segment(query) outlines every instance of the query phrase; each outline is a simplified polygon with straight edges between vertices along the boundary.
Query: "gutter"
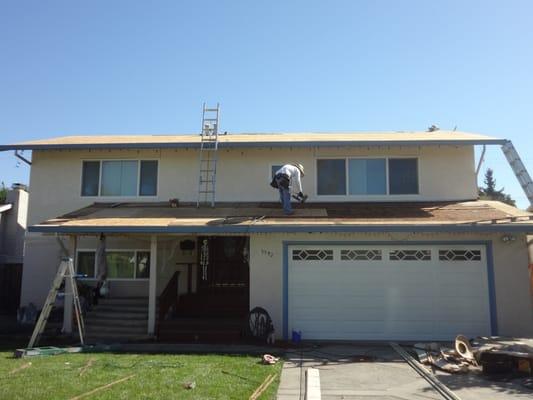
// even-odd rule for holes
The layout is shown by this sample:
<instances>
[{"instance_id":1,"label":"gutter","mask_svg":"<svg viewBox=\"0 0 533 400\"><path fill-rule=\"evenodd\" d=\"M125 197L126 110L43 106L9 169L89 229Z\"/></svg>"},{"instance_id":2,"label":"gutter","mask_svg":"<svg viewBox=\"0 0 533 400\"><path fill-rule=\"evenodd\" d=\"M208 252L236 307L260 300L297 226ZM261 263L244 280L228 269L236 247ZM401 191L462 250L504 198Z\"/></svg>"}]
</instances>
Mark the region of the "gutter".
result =
<instances>
[{"instance_id":1,"label":"gutter","mask_svg":"<svg viewBox=\"0 0 533 400\"><path fill-rule=\"evenodd\" d=\"M28 228L28 232L35 233L87 234L111 233L157 234L182 233L274 233L316 233L339 232L347 233L390 232L418 232L422 233L429 232L458 232L462 233L475 232L516 233L526 233L533 234L533 224L503 224L469 225L430 224L426 225L328 225L324 226L310 225L228 225L209 226L211 225L183 226L70 226L46 225L35 225Z\"/></svg>"}]
</instances>

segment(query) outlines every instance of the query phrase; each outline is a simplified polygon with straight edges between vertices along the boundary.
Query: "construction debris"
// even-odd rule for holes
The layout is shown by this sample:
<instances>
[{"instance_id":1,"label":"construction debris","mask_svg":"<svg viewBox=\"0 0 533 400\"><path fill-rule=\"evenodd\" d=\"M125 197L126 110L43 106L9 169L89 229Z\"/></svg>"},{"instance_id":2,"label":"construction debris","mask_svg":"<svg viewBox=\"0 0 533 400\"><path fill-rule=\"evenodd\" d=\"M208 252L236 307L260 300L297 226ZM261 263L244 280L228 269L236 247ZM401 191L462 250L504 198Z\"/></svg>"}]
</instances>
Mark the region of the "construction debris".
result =
<instances>
[{"instance_id":1,"label":"construction debris","mask_svg":"<svg viewBox=\"0 0 533 400\"><path fill-rule=\"evenodd\" d=\"M483 373L489 374L498 373L517 373L533 375L533 339L508 339L492 337L488 338L478 338L470 340L463 335L457 335L454 345L454 349L449 349L437 343L418 343L413 346L420 362L437 368L450 373L466 373L481 368Z\"/></svg>"},{"instance_id":2,"label":"construction debris","mask_svg":"<svg viewBox=\"0 0 533 400\"><path fill-rule=\"evenodd\" d=\"M134 374L133 374L117 380L105 385L96 388L90 391L74 397L69 400L77 400L88 397L95 393L108 388L117 384L125 381L130 379L136 375Z\"/></svg>"},{"instance_id":3,"label":"construction debris","mask_svg":"<svg viewBox=\"0 0 533 400\"><path fill-rule=\"evenodd\" d=\"M265 379L261 385L253 392L249 399L250 400L255 400L260 397L263 392L267 389L274 380L276 378L276 374L270 374Z\"/></svg>"},{"instance_id":4,"label":"construction debris","mask_svg":"<svg viewBox=\"0 0 533 400\"><path fill-rule=\"evenodd\" d=\"M183 387L186 389L190 390L195 389L196 385L196 382L194 381L190 382L187 382L183 384Z\"/></svg>"},{"instance_id":5,"label":"construction debris","mask_svg":"<svg viewBox=\"0 0 533 400\"><path fill-rule=\"evenodd\" d=\"M32 363L30 362L28 362L16 368L9 372L9 375L12 375L20 371L28 368L31 367Z\"/></svg>"},{"instance_id":6,"label":"construction debris","mask_svg":"<svg viewBox=\"0 0 533 400\"><path fill-rule=\"evenodd\" d=\"M268 365L272 365L277 363L278 360L279 362L279 358L273 356L269 354L264 354L262 357L262 363Z\"/></svg>"},{"instance_id":7,"label":"construction debris","mask_svg":"<svg viewBox=\"0 0 533 400\"><path fill-rule=\"evenodd\" d=\"M80 371L79 375L80 377L87 372L88 369L93 365L96 360L95 358L90 358L84 367L81 368Z\"/></svg>"}]
</instances>

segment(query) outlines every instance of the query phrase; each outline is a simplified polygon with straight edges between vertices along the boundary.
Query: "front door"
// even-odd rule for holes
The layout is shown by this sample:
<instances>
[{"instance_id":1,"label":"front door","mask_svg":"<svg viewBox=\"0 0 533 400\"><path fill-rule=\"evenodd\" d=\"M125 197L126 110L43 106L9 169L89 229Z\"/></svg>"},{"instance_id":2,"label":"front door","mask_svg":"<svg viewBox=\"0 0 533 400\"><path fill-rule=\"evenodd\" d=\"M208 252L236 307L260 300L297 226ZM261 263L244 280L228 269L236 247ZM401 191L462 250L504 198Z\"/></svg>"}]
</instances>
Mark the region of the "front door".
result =
<instances>
[{"instance_id":1,"label":"front door","mask_svg":"<svg viewBox=\"0 0 533 400\"><path fill-rule=\"evenodd\" d=\"M200 237L198 245L199 252L197 286L198 295L206 297L214 309L225 315L243 315L249 310L249 241L247 237L237 236L225 236L223 237Z\"/></svg>"}]
</instances>

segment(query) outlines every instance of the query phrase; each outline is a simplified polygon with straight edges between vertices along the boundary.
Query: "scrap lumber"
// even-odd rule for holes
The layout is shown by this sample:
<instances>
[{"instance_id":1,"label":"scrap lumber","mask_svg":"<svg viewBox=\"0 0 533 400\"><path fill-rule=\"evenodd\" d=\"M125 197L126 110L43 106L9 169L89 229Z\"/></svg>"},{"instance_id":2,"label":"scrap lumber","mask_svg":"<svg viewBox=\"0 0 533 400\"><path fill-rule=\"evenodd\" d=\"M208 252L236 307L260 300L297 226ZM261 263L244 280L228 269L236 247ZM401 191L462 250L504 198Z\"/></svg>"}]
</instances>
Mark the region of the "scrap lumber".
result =
<instances>
[{"instance_id":1,"label":"scrap lumber","mask_svg":"<svg viewBox=\"0 0 533 400\"><path fill-rule=\"evenodd\" d=\"M252 394L249 398L249 400L256 400L270 385L274 380L276 376L276 374L269 374L262 383Z\"/></svg>"},{"instance_id":2,"label":"scrap lumber","mask_svg":"<svg viewBox=\"0 0 533 400\"><path fill-rule=\"evenodd\" d=\"M125 381L130 379L136 375L134 374L133 374L117 380L105 385L96 388L90 391L77 396L71 398L70 400L77 400L88 397L89 396L93 394L111 387L117 384Z\"/></svg>"},{"instance_id":3,"label":"scrap lumber","mask_svg":"<svg viewBox=\"0 0 533 400\"><path fill-rule=\"evenodd\" d=\"M84 367L81 368L80 371L79 375L80 377L87 372L88 369L93 365L96 360L95 358L90 358Z\"/></svg>"},{"instance_id":4,"label":"scrap lumber","mask_svg":"<svg viewBox=\"0 0 533 400\"><path fill-rule=\"evenodd\" d=\"M10 371L8 375L12 375L18 372L28 368L31 367L32 363L30 362L28 362L16 368L11 371Z\"/></svg>"}]
</instances>

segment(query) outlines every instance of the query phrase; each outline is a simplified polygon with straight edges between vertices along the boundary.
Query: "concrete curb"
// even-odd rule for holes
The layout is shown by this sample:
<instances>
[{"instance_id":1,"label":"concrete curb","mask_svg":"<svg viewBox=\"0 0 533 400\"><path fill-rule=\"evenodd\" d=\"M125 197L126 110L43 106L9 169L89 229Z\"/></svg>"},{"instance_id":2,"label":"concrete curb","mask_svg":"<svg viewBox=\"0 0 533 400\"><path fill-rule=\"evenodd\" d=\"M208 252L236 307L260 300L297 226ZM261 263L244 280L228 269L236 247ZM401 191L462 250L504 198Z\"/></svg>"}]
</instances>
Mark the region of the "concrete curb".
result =
<instances>
[{"instance_id":1,"label":"concrete curb","mask_svg":"<svg viewBox=\"0 0 533 400\"><path fill-rule=\"evenodd\" d=\"M319 374L319 370L315 368L308 368L306 371L305 397L305 400L321 400L320 378Z\"/></svg>"}]
</instances>

